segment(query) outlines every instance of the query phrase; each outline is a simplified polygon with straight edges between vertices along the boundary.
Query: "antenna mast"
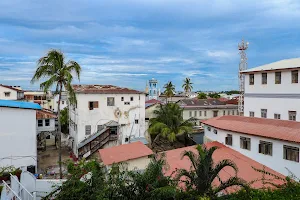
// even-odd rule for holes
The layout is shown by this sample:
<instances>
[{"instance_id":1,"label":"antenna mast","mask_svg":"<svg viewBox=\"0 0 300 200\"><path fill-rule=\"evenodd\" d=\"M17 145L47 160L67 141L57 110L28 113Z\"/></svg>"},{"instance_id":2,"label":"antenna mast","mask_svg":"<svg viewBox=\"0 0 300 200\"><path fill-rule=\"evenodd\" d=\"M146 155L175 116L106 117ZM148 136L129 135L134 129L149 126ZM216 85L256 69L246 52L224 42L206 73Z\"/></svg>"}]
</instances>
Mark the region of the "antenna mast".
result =
<instances>
[{"instance_id":1,"label":"antenna mast","mask_svg":"<svg viewBox=\"0 0 300 200\"><path fill-rule=\"evenodd\" d=\"M239 71L239 89L240 93L239 96L238 107L239 115L243 115L244 111L244 103L243 105L244 98L245 80L245 75L240 72L247 69L247 56L245 51L248 49L248 42L245 42L242 38L242 42L238 44L238 48L240 56Z\"/></svg>"}]
</instances>

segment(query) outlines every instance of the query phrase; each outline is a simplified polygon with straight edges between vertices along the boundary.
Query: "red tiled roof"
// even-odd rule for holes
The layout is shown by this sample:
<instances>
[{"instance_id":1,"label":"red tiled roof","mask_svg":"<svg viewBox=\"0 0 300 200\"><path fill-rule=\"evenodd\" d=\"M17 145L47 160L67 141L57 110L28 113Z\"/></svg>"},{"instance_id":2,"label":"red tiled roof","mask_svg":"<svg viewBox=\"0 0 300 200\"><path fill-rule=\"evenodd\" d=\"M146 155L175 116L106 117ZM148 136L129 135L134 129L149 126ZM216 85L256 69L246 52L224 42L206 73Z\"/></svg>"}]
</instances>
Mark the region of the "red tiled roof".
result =
<instances>
[{"instance_id":1,"label":"red tiled roof","mask_svg":"<svg viewBox=\"0 0 300 200\"><path fill-rule=\"evenodd\" d=\"M238 105L238 100L236 99L231 99L224 102L227 104L231 104Z\"/></svg>"},{"instance_id":2,"label":"red tiled roof","mask_svg":"<svg viewBox=\"0 0 300 200\"><path fill-rule=\"evenodd\" d=\"M0 86L13 90L17 91L22 92L22 90L15 88L11 86L0 84Z\"/></svg>"},{"instance_id":3,"label":"red tiled roof","mask_svg":"<svg viewBox=\"0 0 300 200\"><path fill-rule=\"evenodd\" d=\"M124 162L130 160L147 156L153 154L152 150L142 143L143 142L138 141L133 143L125 144L109 148L101 149L99 150L99 154L100 158L105 165L110 165L114 163Z\"/></svg>"},{"instance_id":4,"label":"red tiled roof","mask_svg":"<svg viewBox=\"0 0 300 200\"><path fill-rule=\"evenodd\" d=\"M222 102L227 102L229 99L223 97L219 97L221 98L216 99Z\"/></svg>"},{"instance_id":5,"label":"red tiled roof","mask_svg":"<svg viewBox=\"0 0 300 200\"><path fill-rule=\"evenodd\" d=\"M42 110L37 110L36 113L36 119L46 119L57 118L57 116L51 111L44 109Z\"/></svg>"},{"instance_id":6,"label":"red tiled roof","mask_svg":"<svg viewBox=\"0 0 300 200\"><path fill-rule=\"evenodd\" d=\"M107 85L72 85L72 86L76 93L87 93L106 94L142 94L143 92L127 88L117 87L119 86Z\"/></svg>"},{"instance_id":7,"label":"red tiled roof","mask_svg":"<svg viewBox=\"0 0 300 200\"><path fill-rule=\"evenodd\" d=\"M154 99L152 99L147 101L144 103L149 104L162 103L161 101Z\"/></svg>"},{"instance_id":8,"label":"red tiled roof","mask_svg":"<svg viewBox=\"0 0 300 200\"><path fill-rule=\"evenodd\" d=\"M214 164L224 159L229 159L235 163L238 167L238 171L237 176L242 179L249 183L250 182L262 178L262 173L255 171L252 167L259 169L263 169L284 179L283 175L267 167L263 168L263 165L224 145L218 142L205 143L207 148L210 148L214 146L220 147L214 152L213 156ZM191 170L191 164L187 156L182 159L182 155L184 151L193 151L194 153L198 153L194 145L187 147L171 150L165 152L166 156L166 160L169 166L168 170L165 175L171 175L173 171L176 171L176 169L182 169ZM229 177L235 176L234 170L229 167L225 167L220 173L220 177L222 181L226 181ZM251 186L258 189L263 187L262 181L256 181ZM279 180L271 180L275 184L283 184L283 181ZM265 179L274 179L269 175L265 175ZM219 181L215 179L214 184L217 185L219 184ZM234 191L238 188L231 188L228 192ZM269 184L265 186L270 186Z\"/></svg>"},{"instance_id":9,"label":"red tiled roof","mask_svg":"<svg viewBox=\"0 0 300 200\"><path fill-rule=\"evenodd\" d=\"M201 121L203 123L210 126L224 130L226 130L245 134L259 136L269 138L291 142L300 143L300 122L284 120L271 119L259 118L250 117L236 116L223 116Z\"/></svg>"}]
</instances>

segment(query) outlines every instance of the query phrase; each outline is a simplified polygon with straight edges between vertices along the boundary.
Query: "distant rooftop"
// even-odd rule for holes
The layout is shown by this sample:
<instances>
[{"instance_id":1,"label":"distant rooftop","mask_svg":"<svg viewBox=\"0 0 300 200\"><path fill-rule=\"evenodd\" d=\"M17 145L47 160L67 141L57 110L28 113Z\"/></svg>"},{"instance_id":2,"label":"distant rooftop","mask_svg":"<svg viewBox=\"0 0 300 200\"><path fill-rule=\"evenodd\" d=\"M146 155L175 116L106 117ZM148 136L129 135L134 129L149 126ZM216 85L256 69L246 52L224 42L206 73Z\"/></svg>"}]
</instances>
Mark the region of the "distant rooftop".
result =
<instances>
[{"instance_id":1,"label":"distant rooftop","mask_svg":"<svg viewBox=\"0 0 300 200\"><path fill-rule=\"evenodd\" d=\"M236 108L236 105L231 104L227 104L226 102L218 100L219 99L200 99L194 98L192 99L183 99L179 101L178 102L179 105L185 109L205 108Z\"/></svg>"},{"instance_id":2,"label":"distant rooftop","mask_svg":"<svg viewBox=\"0 0 300 200\"><path fill-rule=\"evenodd\" d=\"M300 58L293 58L291 59L286 59L271 63L264 65L249 69L242 71L242 73L254 72L267 71L276 70L289 69L300 68Z\"/></svg>"},{"instance_id":3,"label":"distant rooftop","mask_svg":"<svg viewBox=\"0 0 300 200\"><path fill-rule=\"evenodd\" d=\"M289 142L300 143L300 122L285 120L272 119L260 118L251 117L237 116L222 116L214 118L202 121L202 123L219 129L240 133L268 138L279 140L287 141Z\"/></svg>"},{"instance_id":4,"label":"distant rooftop","mask_svg":"<svg viewBox=\"0 0 300 200\"><path fill-rule=\"evenodd\" d=\"M45 109L43 109L36 112L36 119L50 119L57 118L56 113L55 115L52 111Z\"/></svg>"},{"instance_id":5,"label":"distant rooftop","mask_svg":"<svg viewBox=\"0 0 300 200\"><path fill-rule=\"evenodd\" d=\"M8 107L13 108L30 109L40 110L42 109L40 105L35 103L19 101L7 100L0 100L0 107Z\"/></svg>"},{"instance_id":6,"label":"distant rooftop","mask_svg":"<svg viewBox=\"0 0 300 200\"><path fill-rule=\"evenodd\" d=\"M11 86L0 84L0 86L13 90L17 91L22 92L22 90L20 86Z\"/></svg>"},{"instance_id":7,"label":"distant rooftop","mask_svg":"<svg viewBox=\"0 0 300 200\"><path fill-rule=\"evenodd\" d=\"M143 92L127 88L117 87L119 86L107 85L72 85L72 86L76 93L85 93L104 94L143 94Z\"/></svg>"},{"instance_id":8,"label":"distant rooftop","mask_svg":"<svg viewBox=\"0 0 300 200\"><path fill-rule=\"evenodd\" d=\"M139 142L128 143L130 144L125 144L108 148L102 149L99 150L99 154L101 159L105 166L106 165L110 165L114 163L126 162L126 161L151 155L153 154L152 150L142 143L143 142L137 141Z\"/></svg>"}]
</instances>

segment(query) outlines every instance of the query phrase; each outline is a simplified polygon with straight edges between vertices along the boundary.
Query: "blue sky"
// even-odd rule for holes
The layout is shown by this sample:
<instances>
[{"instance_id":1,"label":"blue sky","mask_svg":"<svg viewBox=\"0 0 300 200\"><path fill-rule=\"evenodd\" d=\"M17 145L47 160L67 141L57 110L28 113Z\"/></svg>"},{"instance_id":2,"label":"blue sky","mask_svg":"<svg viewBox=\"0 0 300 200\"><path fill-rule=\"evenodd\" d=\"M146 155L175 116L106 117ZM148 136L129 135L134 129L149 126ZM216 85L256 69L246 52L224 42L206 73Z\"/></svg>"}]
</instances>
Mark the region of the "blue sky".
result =
<instances>
[{"instance_id":1,"label":"blue sky","mask_svg":"<svg viewBox=\"0 0 300 200\"><path fill-rule=\"evenodd\" d=\"M177 90L181 90L182 80L186 77L191 77L195 90L226 90L238 88L237 74L239 59L237 45L243 37L250 42L248 53L249 68L286 58L299 57L300 53L300 2L291 0L266 0L262 1L250 0L205 0L123 0L117 1L91 0L87 1L61 0L42 1L38 0L0 0L0 84L20 85L27 89L38 88L38 84L31 86L30 81L36 67L36 60L52 48L62 50L68 59L76 60L82 67L81 84L111 84L143 90L147 80L153 77L158 79L161 86L168 81L174 81Z\"/></svg>"}]
</instances>

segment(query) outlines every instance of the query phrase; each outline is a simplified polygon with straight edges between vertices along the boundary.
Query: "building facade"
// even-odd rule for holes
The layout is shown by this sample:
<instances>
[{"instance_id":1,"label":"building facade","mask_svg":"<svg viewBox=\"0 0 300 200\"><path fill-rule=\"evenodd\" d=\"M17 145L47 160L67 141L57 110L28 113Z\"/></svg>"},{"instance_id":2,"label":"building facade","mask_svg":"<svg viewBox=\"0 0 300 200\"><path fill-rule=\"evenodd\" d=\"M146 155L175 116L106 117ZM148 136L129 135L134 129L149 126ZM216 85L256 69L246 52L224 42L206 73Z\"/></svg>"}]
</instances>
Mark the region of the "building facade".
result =
<instances>
[{"instance_id":1,"label":"building facade","mask_svg":"<svg viewBox=\"0 0 300 200\"><path fill-rule=\"evenodd\" d=\"M102 142L100 136L104 131L106 133L108 127L111 131L108 135L112 133L118 135L118 141L113 145L129 143L132 138L144 138L145 132L145 94L135 90L109 85L73 85L74 91L76 92L77 102L77 106L71 105L69 110L70 122L70 135L72 138L72 146L74 154L78 157L78 149L82 147L81 143L92 142L91 138L96 137ZM113 130L109 128L113 126ZM103 148L105 144L101 144ZM114 130L116 126L117 130Z\"/></svg>"},{"instance_id":2,"label":"building facade","mask_svg":"<svg viewBox=\"0 0 300 200\"><path fill-rule=\"evenodd\" d=\"M45 109L52 110L54 109L54 103L53 96L51 91L49 91L46 93L45 93L42 91L25 91L24 93L24 97L25 101L30 102L36 103L40 105L41 105L41 107Z\"/></svg>"},{"instance_id":3,"label":"building facade","mask_svg":"<svg viewBox=\"0 0 300 200\"><path fill-rule=\"evenodd\" d=\"M196 120L196 124L200 126L200 120L204 120L219 116L232 115L238 115L238 109L237 105L229 104L227 104L216 99L185 99L177 102L183 110L183 119L186 120L193 118Z\"/></svg>"},{"instance_id":4,"label":"building facade","mask_svg":"<svg viewBox=\"0 0 300 200\"><path fill-rule=\"evenodd\" d=\"M68 107L68 97L67 92L62 92L60 103L60 110L62 110L67 107ZM59 95L54 95L53 99L54 103L54 107L53 111L56 112L58 111L58 103Z\"/></svg>"},{"instance_id":5,"label":"building facade","mask_svg":"<svg viewBox=\"0 0 300 200\"><path fill-rule=\"evenodd\" d=\"M299 155L300 141L299 137L300 131L300 122L295 122L283 120L265 119L252 118L239 116L223 116L221 117L215 118L204 121L205 139L206 142L217 141L241 153L250 158L287 176L293 174L299 177L300 175L299 166L300 168L299 159Z\"/></svg>"},{"instance_id":6,"label":"building facade","mask_svg":"<svg viewBox=\"0 0 300 200\"><path fill-rule=\"evenodd\" d=\"M1 85L0 83L0 99L9 100L23 100L24 98L24 91L19 87L21 86L13 86Z\"/></svg>"},{"instance_id":7,"label":"building facade","mask_svg":"<svg viewBox=\"0 0 300 200\"><path fill-rule=\"evenodd\" d=\"M55 119L57 118L55 114L48 110L43 109L43 110L38 111L36 112L36 116L37 124L36 122L37 132L38 134L42 132L54 132L56 130L55 127Z\"/></svg>"},{"instance_id":8,"label":"building facade","mask_svg":"<svg viewBox=\"0 0 300 200\"><path fill-rule=\"evenodd\" d=\"M299 87L300 85L299 80L300 58L291 59L283 60L269 64L243 71L245 75L245 86L244 109L244 116L249 116L254 117L276 119L300 121L300 96Z\"/></svg>"},{"instance_id":9,"label":"building facade","mask_svg":"<svg viewBox=\"0 0 300 200\"><path fill-rule=\"evenodd\" d=\"M148 93L149 93L148 98L150 100L152 99L156 99L157 100L160 94L160 92L158 88L158 81L156 79L152 78L153 79L149 80L149 84Z\"/></svg>"},{"instance_id":10,"label":"building facade","mask_svg":"<svg viewBox=\"0 0 300 200\"><path fill-rule=\"evenodd\" d=\"M18 101L4 100L0 100L0 167L13 165L15 167L23 167L26 169L27 166L37 166L37 144L36 139L37 135L36 122L36 110L40 110L42 108L37 104L31 103Z\"/></svg>"}]
</instances>

